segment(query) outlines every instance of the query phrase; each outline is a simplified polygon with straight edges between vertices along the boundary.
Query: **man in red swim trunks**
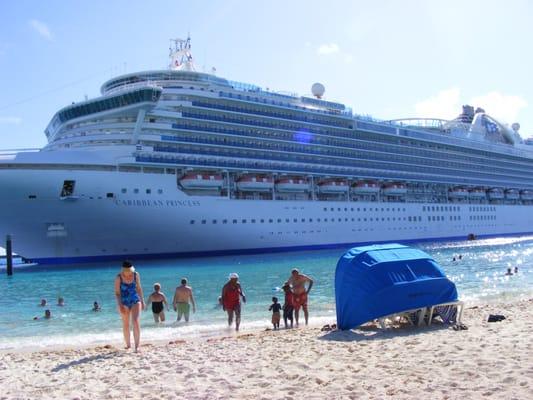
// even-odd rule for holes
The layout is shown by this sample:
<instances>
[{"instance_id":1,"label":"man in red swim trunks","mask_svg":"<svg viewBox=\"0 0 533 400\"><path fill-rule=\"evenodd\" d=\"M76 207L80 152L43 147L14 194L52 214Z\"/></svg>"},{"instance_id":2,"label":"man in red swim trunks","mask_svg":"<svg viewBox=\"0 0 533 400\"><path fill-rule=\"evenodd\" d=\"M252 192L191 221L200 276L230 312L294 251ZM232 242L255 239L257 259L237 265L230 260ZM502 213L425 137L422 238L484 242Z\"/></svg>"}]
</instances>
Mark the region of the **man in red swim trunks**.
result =
<instances>
[{"instance_id":1,"label":"man in red swim trunks","mask_svg":"<svg viewBox=\"0 0 533 400\"><path fill-rule=\"evenodd\" d=\"M243 302L247 302L246 301L245 295L239 282L239 277L237 273L231 273L229 276L229 280L224 286L222 290L222 294L221 298L222 302L223 310L228 313L228 325L231 326L233 321L233 317L235 314L235 321L236 331L240 330L239 329L241 317L241 309L240 298L242 297Z\"/></svg>"},{"instance_id":2,"label":"man in red swim trunks","mask_svg":"<svg viewBox=\"0 0 533 400\"><path fill-rule=\"evenodd\" d=\"M292 285L293 299L293 304L294 308L296 325L298 326L299 322L299 311L301 307L304 311L305 323L307 326L308 322L308 307L307 305L308 295L313 285L313 280L309 277L305 275L300 273L298 269L294 268L291 272L291 276L288 280L288 283ZM306 283L308 283L308 286L306 290Z\"/></svg>"}]
</instances>

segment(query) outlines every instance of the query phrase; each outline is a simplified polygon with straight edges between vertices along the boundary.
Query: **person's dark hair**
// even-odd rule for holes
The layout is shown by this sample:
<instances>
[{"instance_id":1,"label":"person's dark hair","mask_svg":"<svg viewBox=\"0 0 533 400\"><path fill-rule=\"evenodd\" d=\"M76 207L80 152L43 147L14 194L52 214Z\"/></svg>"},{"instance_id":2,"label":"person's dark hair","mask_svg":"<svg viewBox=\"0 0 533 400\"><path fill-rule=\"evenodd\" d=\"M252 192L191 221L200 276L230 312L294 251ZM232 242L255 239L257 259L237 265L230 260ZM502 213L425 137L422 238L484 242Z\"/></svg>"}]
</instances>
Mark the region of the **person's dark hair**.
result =
<instances>
[{"instance_id":1,"label":"person's dark hair","mask_svg":"<svg viewBox=\"0 0 533 400\"><path fill-rule=\"evenodd\" d=\"M278 298L276 297L272 297L272 301L274 302L278 302Z\"/></svg>"},{"instance_id":2,"label":"person's dark hair","mask_svg":"<svg viewBox=\"0 0 533 400\"><path fill-rule=\"evenodd\" d=\"M123 269L124 268L128 268L132 267L132 265L131 261L127 260L124 260L122 264Z\"/></svg>"},{"instance_id":3,"label":"person's dark hair","mask_svg":"<svg viewBox=\"0 0 533 400\"><path fill-rule=\"evenodd\" d=\"M187 279L186 278L182 278L181 280L181 284L186 285L187 283Z\"/></svg>"},{"instance_id":4,"label":"person's dark hair","mask_svg":"<svg viewBox=\"0 0 533 400\"><path fill-rule=\"evenodd\" d=\"M291 275L292 274L296 273L294 272L299 273L299 270L297 268L293 268L291 271Z\"/></svg>"}]
</instances>

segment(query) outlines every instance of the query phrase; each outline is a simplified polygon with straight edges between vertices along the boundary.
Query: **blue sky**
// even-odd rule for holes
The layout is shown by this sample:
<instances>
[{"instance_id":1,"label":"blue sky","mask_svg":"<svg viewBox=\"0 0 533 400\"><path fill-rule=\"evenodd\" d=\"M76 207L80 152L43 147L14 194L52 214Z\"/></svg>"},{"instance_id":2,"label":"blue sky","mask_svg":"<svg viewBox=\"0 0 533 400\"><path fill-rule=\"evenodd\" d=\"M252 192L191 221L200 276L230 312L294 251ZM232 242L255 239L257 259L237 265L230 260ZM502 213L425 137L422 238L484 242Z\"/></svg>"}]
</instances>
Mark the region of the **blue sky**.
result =
<instances>
[{"instance_id":1,"label":"blue sky","mask_svg":"<svg viewBox=\"0 0 533 400\"><path fill-rule=\"evenodd\" d=\"M533 3L525 1L349 1L141 1L5 1L0 3L0 149L44 146L46 142L43 131L55 112L73 101L82 101L84 96L97 97L103 81L124 72L167 68L169 38L186 36L190 31L197 70L216 68L219 76L277 90L309 94L312 83L318 81L326 86L326 99L344 102L357 113L384 119L418 116L452 118L459 114L461 105L469 103L483 107L491 115L507 123L520 122L522 137L533 136L533 54L531 50Z\"/></svg>"}]
</instances>

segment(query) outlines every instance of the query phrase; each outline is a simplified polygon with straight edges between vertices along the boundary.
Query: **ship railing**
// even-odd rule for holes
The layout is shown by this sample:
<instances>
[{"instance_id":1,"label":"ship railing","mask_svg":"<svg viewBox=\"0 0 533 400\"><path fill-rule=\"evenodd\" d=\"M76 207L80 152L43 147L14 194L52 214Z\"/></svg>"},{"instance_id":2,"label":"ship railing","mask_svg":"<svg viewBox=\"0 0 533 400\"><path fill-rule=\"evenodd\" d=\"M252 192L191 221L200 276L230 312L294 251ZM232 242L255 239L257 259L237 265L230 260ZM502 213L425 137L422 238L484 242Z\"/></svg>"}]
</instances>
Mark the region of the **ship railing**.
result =
<instances>
[{"instance_id":1,"label":"ship railing","mask_svg":"<svg viewBox=\"0 0 533 400\"><path fill-rule=\"evenodd\" d=\"M111 89L107 90L106 91L104 96L108 96L116 93L133 90L138 88L147 87L156 88L160 88L162 87L156 83L158 82L152 81L141 81L143 82L138 82L127 84L121 85Z\"/></svg>"},{"instance_id":2,"label":"ship railing","mask_svg":"<svg viewBox=\"0 0 533 400\"><path fill-rule=\"evenodd\" d=\"M40 148L22 148L18 149L0 149L0 159L2 158L15 156L20 153L22 153L37 152L41 150Z\"/></svg>"}]
</instances>

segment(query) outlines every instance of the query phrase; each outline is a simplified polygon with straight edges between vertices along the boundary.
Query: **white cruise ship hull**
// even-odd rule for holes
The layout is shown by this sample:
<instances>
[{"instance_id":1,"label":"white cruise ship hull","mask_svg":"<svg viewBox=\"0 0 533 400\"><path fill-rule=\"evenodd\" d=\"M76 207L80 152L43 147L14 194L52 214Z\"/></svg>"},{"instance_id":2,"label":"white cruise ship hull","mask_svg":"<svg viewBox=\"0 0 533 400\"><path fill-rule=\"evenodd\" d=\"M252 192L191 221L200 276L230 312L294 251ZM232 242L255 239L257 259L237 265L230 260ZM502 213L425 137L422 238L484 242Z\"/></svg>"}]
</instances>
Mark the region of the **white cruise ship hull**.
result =
<instances>
[{"instance_id":1,"label":"white cruise ship hull","mask_svg":"<svg viewBox=\"0 0 533 400\"><path fill-rule=\"evenodd\" d=\"M533 218L528 206L455 203L428 203L328 201L238 200L223 197L189 196L178 189L175 175L154 174L139 180L139 174L123 172L73 171L17 169L0 171L1 190L0 201L3 217L0 221L1 236L12 235L14 251L27 259L41 263L62 263L100 261L126 258L146 258L260 252L331 247L353 244L393 241L416 241L452 238L466 239L470 233L477 237L495 235L512 235L532 232ZM76 196L61 198L58 192L65 178L76 180Z\"/></svg>"}]
</instances>

